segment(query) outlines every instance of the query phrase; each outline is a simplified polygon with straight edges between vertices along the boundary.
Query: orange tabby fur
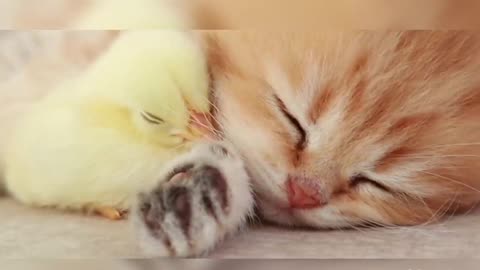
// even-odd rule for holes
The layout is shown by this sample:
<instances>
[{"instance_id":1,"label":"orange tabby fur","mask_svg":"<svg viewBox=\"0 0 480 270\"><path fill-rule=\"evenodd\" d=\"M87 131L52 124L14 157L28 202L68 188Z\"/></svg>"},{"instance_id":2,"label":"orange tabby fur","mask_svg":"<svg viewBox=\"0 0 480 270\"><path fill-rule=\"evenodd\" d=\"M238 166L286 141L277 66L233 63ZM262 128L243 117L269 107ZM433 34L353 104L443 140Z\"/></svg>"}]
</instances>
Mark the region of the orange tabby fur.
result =
<instances>
[{"instance_id":1,"label":"orange tabby fur","mask_svg":"<svg viewBox=\"0 0 480 270\"><path fill-rule=\"evenodd\" d=\"M206 34L218 106L218 120L226 138L239 148L245 157L251 172L260 210L266 218L278 223L307 225L319 227L342 227L360 223L408 225L432 221L447 214L468 210L480 201L480 53L479 33L447 31L365 32L350 32L338 33L297 33L223 32ZM326 201L326 205L312 209L289 209L285 183L289 175L300 175L312 181ZM282 99L289 112L298 120L307 133L305 146L298 148L299 133L279 110L273 95ZM363 182L355 186L351 182L357 174L376 182L380 185Z\"/></svg>"}]
</instances>

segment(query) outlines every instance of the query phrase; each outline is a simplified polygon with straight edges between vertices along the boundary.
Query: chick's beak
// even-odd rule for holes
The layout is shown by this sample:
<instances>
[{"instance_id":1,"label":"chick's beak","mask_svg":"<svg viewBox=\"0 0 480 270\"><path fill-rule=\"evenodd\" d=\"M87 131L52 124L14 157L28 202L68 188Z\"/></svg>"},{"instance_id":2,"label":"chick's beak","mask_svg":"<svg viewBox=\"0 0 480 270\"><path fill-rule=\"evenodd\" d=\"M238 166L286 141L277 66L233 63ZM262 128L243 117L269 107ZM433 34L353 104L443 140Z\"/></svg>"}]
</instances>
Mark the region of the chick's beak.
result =
<instances>
[{"instance_id":1,"label":"chick's beak","mask_svg":"<svg viewBox=\"0 0 480 270\"><path fill-rule=\"evenodd\" d=\"M190 110L189 115L190 113L190 118L188 126L185 130L179 130L171 134L180 138L185 142L192 142L200 139L214 137L213 134L214 134L212 125L209 117L206 113L198 112L194 110Z\"/></svg>"},{"instance_id":2,"label":"chick's beak","mask_svg":"<svg viewBox=\"0 0 480 270\"><path fill-rule=\"evenodd\" d=\"M193 127L191 127L186 130L178 133L176 135L181 138L185 141L194 141L199 139L203 137L204 135L201 131Z\"/></svg>"},{"instance_id":3,"label":"chick's beak","mask_svg":"<svg viewBox=\"0 0 480 270\"><path fill-rule=\"evenodd\" d=\"M208 117L204 114L193 111L190 111L190 117L189 124L185 130L176 131L174 135L179 137L183 139L183 141L191 142L208 136L208 132L210 124Z\"/></svg>"}]
</instances>

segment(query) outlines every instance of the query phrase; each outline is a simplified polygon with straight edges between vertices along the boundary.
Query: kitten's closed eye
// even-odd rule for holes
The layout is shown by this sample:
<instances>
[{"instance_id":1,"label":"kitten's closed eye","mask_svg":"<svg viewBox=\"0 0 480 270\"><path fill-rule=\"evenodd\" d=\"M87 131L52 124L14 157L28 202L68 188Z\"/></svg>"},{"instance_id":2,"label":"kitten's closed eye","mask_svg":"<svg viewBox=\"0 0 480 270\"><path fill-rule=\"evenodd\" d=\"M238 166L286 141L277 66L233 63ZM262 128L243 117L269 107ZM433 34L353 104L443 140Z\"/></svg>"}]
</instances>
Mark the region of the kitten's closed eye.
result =
<instances>
[{"instance_id":1,"label":"kitten's closed eye","mask_svg":"<svg viewBox=\"0 0 480 270\"><path fill-rule=\"evenodd\" d=\"M392 190L383 184L382 184L377 181L371 179L361 174L358 174L351 178L349 184L350 182L350 187L354 188L360 186L360 185L364 185L366 184L371 185L383 191L391 193L393 191Z\"/></svg>"},{"instance_id":2,"label":"kitten's closed eye","mask_svg":"<svg viewBox=\"0 0 480 270\"><path fill-rule=\"evenodd\" d=\"M307 139L307 134L305 130L300 123L288 110L284 102L276 95L274 95L275 100L277 104L277 105L283 114L297 131L299 135L299 139L297 141L296 145L296 149L301 150L305 148L306 147Z\"/></svg>"}]
</instances>

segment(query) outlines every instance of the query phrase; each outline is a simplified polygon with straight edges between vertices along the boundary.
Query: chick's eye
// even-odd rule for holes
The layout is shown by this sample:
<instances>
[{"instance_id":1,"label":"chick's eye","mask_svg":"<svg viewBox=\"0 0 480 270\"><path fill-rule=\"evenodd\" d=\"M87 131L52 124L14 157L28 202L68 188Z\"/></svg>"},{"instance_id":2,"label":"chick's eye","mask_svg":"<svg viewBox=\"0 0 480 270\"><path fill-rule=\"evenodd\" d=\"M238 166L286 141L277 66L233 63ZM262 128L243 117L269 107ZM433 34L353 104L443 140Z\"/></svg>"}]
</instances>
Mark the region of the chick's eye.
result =
<instances>
[{"instance_id":1,"label":"chick's eye","mask_svg":"<svg viewBox=\"0 0 480 270\"><path fill-rule=\"evenodd\" d=\"M165 121L161 118L148 112L143 111L142 110L141 115L143 119L151 124L157 125L165 123Z\"/></svg>"},{"instance_id":2,"label":"chick's eye","mask_svg":"<svg viewBox=\"0 0 480 270\"><path fill-rule=\"evenodd\" d=\"M300 136L299 140L297 141L296 148L299 149L304 149L306 145L307 135L305 130L300 123L288 110L286 106L282 100L277 96L275 95L274 97L277 104L277 105L283 114L288 120L296 130Z\"/></svg>"},{"instance_id":3,"label":"chick's eye","mask_svg":"<svg viewBox=\"0 0 480 270\"><path fill-rule=\"evenodd\" d=\"M360 186L360 185L364 185L366 184L374 186L377 188L387 192L391 192L391 189L384 185L363 175L360 174L355 176L350 179L350 187L354 188Z\"/></svg>"}]
</instances>

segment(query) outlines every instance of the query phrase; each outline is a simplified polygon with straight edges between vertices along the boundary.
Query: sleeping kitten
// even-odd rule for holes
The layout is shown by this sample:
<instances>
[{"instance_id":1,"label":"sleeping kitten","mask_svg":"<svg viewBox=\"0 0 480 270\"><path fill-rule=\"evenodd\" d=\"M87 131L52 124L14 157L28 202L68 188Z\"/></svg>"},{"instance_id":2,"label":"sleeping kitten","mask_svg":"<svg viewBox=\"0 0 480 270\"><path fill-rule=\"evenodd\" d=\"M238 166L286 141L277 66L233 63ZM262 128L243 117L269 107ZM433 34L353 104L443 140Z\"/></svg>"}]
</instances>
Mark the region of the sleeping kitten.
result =
<instances>
[{"instance_id":1,"label":"sleeping kitten","mask_svg":"<svg viewBox=\"0 0 480 270\"><path fill-rule=\"evenodd\" d=\"M353 32L338 33L298 33L232 32L204 33L212 74L217 127L225 142L201 145L191 153L172 163L156 189L141 195L135 209L134 219L147 249L156 255L186 256L199 255L211 249L220 240L243 225L253 206L252 187L259 214L265 219L279 224L325 228L342 228L360 225L413 225L434 222L445 216L468 211L480 201L480 46L479 33L447 31Z\"/></svg>"}]
</instances>

